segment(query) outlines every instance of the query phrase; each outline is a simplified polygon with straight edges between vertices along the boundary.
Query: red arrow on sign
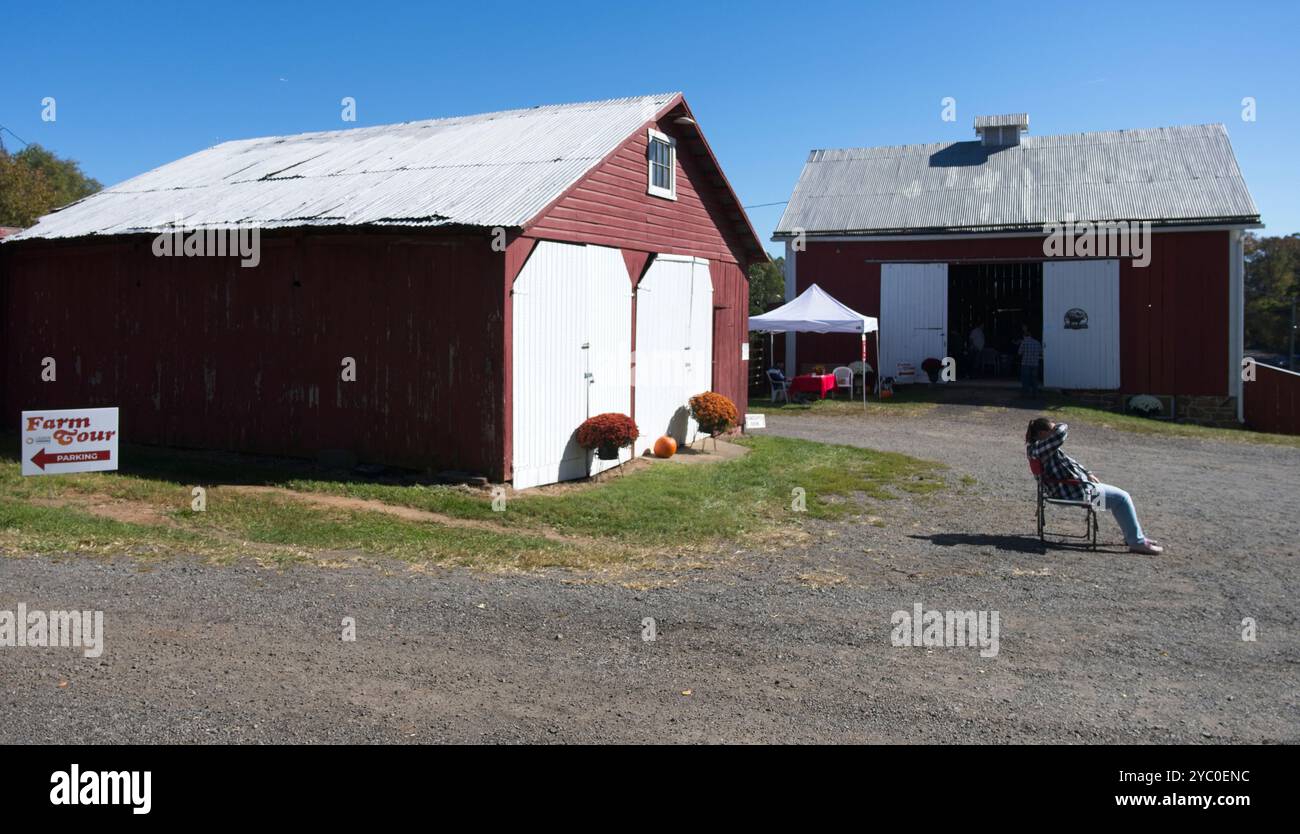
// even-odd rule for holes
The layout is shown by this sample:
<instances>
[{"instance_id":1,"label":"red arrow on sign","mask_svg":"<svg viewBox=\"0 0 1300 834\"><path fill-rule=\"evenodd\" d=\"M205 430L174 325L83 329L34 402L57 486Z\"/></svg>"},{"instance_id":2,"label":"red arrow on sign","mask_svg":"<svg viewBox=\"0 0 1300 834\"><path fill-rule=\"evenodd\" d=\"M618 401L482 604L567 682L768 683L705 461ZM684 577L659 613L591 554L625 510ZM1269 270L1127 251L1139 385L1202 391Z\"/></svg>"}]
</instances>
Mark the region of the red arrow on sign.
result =
<instances>
[{"instance_id":1,"label":"red arrow on sign","mask_svg":"<svg viewBox=\"0 0 1300 834\"><path fill-rule=\"evenodd\" d=\"M43 447L30 460L44 471L47 464L57 464L104 460L111 460L111 450L101 450L81 452L67 452L48 454Z\"/></svg>"}]
</instances>

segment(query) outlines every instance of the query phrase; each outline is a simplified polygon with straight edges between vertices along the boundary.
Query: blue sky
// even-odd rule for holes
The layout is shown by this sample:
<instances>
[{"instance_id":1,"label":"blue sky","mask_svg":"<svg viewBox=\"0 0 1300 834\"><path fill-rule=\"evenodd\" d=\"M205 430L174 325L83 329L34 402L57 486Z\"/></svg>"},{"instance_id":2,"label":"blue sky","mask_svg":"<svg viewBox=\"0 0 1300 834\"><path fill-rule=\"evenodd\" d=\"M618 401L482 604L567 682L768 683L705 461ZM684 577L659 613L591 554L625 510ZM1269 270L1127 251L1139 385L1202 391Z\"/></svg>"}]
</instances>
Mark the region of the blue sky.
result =
<instances>
[{"instance_id":1,"label":"blue sky","mask_svg":"<svg viewBox=\"0 0 1300 834\"><path fill-rule=\"evenodd\" d=\"M744 205L786 201L810 148L970 140L975 114L1028 111L1034 134L1224 122L1270 235L1300 232L1300 4L1144 3L1037 4L787 3L512 3L448 4L330 3L9 3L0 26L0 123L21 137L78 160L89 174L109 185L222 140L341 127L340 98L356 97L358 126L544 104L683 90ZM781 204L751 209L749 214L765 243L780 216ZM57 101L57 121L41 121L41 100L50 95ZM941 120L941 99L957 99L957 122ZM1257 101L1256 121L1243 121L1241 100L1248 95ZM5 132L6 148L22 146Z\"/></svg>"}]
</instances>

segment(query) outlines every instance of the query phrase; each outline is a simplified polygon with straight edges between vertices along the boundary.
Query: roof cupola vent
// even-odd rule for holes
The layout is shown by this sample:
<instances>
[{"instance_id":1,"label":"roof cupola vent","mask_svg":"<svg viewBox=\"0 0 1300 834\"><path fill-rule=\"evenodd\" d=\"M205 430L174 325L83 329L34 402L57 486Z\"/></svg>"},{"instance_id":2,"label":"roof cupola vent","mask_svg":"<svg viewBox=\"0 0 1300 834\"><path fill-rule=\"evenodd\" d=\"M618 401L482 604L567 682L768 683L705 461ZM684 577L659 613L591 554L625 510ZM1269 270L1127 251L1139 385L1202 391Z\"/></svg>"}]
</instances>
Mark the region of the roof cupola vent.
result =
<instances>
[{"instance_id":1,"label":"roof cupola vent","mask_svg":"<svg viewBox=\"0 0 1300 834\"><path fill-rule=\"evenodd\" d=\"M984 146L1012 146L1020 144L1020 135L1028 131L1030 117L1025 113L979 116L975 118L975 131Z\"/></svg>"}]
</instances>

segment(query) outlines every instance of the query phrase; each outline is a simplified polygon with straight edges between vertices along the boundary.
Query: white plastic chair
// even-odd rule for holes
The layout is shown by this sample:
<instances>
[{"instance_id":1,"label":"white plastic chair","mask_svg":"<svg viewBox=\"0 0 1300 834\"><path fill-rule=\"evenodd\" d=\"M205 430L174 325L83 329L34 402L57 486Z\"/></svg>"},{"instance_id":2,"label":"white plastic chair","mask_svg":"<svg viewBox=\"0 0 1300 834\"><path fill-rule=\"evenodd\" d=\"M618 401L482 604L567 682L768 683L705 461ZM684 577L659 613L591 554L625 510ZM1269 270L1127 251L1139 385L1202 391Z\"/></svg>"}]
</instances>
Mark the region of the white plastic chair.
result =
<instances>
[{"instance_id":1,"label":"white plastic chair","mask_svg":"<svg viewBox=\"0 0 1300 834\"><path fill-rule=\"evenodd\" d=\"M850 367L846 366L835 367L833 373L835 380L835 387L837 390L843 388L847 389L849 398L853 398L854 378L854 372Z\"/></svg>"},{"instance_id":2,"label":"white plastic chair","mask_svg":"<svg viewBox=\"0 0 1300 834\"><path fill-rule=\"evenodd\" d=\"M767 377L769 382L771 394L771 402L776 403L778 394L789 404L789 381L778 368L772 368L767 371Z\"/></svg>"}]
</instances>

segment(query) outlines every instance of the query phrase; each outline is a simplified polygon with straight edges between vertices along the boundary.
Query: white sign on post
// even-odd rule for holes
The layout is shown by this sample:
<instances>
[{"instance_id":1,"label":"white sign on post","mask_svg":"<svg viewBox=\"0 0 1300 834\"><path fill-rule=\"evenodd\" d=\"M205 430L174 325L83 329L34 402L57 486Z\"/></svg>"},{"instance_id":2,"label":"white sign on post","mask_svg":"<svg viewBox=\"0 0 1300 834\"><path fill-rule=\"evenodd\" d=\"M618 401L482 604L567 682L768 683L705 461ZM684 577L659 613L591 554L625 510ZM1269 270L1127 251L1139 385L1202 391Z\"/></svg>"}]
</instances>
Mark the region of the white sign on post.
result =
<instances>
[{"instance_id":1,"label":"white sign on post","mask_svg":"<svg viewBox=\"0 0 1300 834\"><path fill-rule=\"evenodd\" d=\"M118 466L119 409L115 407L64 410L22 411L20 455L23 475L54 475L80 472L117 470Z\"/></svg>"},{"instance_id":2,"label":"white sign on post","mask_svg":"<svg viewBox=\"0 0 1300 834\"><path fill-rule=\"evenodd\" d=\"M765 429L765 414L761 413L756 413L752 414L748 413L745 416L745 429Z\"/></svg>"}]
</instances>

